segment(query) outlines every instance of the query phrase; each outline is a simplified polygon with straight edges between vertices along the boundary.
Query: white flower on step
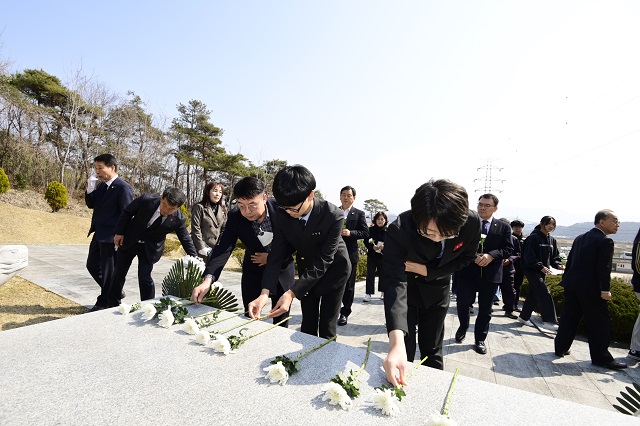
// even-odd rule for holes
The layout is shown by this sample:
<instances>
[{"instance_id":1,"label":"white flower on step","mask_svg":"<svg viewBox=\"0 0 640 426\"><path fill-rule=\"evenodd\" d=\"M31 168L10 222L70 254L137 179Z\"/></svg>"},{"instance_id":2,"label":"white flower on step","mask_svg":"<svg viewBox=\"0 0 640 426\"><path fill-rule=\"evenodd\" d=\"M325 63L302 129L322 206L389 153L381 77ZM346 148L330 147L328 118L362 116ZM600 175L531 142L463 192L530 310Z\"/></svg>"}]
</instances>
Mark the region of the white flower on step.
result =
<instances>
[{"instance_id":1,"label":"white flower on step","mask_svg":"<svg viewBox=\"0 0 640 426\"><path fill-rule=\"evenodd\" d=\"M123 315L127 315L130 313L131 309L131 305L123 303L119 305L118 312Z\"/></svg>"},{"instance_id":2,"label":"white flower on step","mask_svg":"<svg viewBox=\"0 0 640 426\"><path fill-rule=\"evenodd\" d=\"M187 332L186 333L194 335L195 334L199 331L199 327L196 321L192 318L186 318L183 327L183 331Z\"/></svg>"},{"instance_id":3,"label":"white flower on step","mask_svg":"<svg viewBox=\"0 0 640 426\"><path fill-rule=\"evenodd\" d=\"M375 389L376 393L374 396L374 406L385 414L389 416L393 416L399 412L399 408L397 404L398 400L394 394L392 389Z\"/></svg>"},{"instance_id":4,"label":"white flower on step","mask_svg":"<svg viewBox=\"0 0 640 426\"><path fill-rule=\"evenodd\" d=\"M196 342L202 345L207 345L211 339L209 332L205 330L199 330L199 331L195 333L195 336Z\"/></svg>"},{"instance_id":5,"label":"white flower on step","mask_svg":"<svg viewBox=\"0 0 640 426\"><path fill-rule=\"evenodd\" d=\"M339 405L342 409L346 410L350 408L352 404L352 400L342 386L334 382L330 382L323 387L323 390L325 393L322 399L323 401L327 401L333 405Z\"/></svg>"},{"instance_id":6,"label":"white flower on step","mask_svg":"<svg viewBox=\"0 0 640 426\"><path fill-rule=\"evenodd\" d=\"M142 314L142 318L143 320L148 321L154 318L157 313L156 308L151 304L145 304L143 307Z\"/></svg>"},{"instance_id":7,"label":"white flower on step","mask_svg":"<svg viewBox=\"0 0 640 426\"><path fill-rule=\"evenodd\" d=\"M427 420L427 426L457 426L457 422L451 418L447 415L437 413L433 413Z\"/></svg>"},{"instance_id":8,"label":"white flower on step","mask_svg":"<svg viewBox=\"0 0 640 426\"><path fill-rule=\"evenodd\" d=\"M165 328L168 328L174 324L175 318L171 310L169 309L166 310L159 314L159 325Z\"/></svg>"},{"instance_id":9,"label":"white flower on step","mask_svg":"<svg viewBox=\"0 0 640 426\"><path fill-rule=\"evenodd\" d=\"M281 385L285 385L289 377L288 372L280 360L275 364L273 364L263 369L267 373L265 377L267 379L272 383L280 383Z\"/></svg>"},{"instance_id":10,"label":"white flower on step","mask_svg":"<svg viewBox=\"0 0 640 426\"><path fill-rule=\"evenodd\" d=\"M217 334L213 336L214 341L213 342L213 347L215 352L222 353L227 356L231 351L231 345L229 341L225 336Z\"/></svg>"}]
</instances>

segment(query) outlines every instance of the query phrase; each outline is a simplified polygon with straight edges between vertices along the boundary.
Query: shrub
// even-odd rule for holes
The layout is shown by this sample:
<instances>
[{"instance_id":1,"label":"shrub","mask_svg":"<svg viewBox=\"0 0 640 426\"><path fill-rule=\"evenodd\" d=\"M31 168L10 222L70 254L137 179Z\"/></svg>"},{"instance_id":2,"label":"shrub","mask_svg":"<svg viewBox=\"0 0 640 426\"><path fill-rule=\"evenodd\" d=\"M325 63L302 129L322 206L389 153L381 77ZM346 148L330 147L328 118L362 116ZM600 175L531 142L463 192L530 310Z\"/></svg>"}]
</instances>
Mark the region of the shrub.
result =
<instances>
[{"instance_id":1,"label":"shrub","mask_svg":"<svg viewBox=\"0 0 640 426\"><path fill-rule=\"evenodd\" d=\"M356 278L357 279L366 277L367 267L367 256L365 255L360 255L359 260L357 265Z\"/></svg>"},{"instance_id":2,"label":"shrub","mask_svg":"<svg viewBox=\"0 0 640 426\"><path fill-rule=\"evenodd\" d=\"M181 213L182 212L186 219L185 224L185 225L188 229L190 225L190 217L185 205L183 204L182 204L179 209Z\"/></svg>"},{"instance_id":3,"label":"shrub","mask_svg":"<svg viewBox=\"0 0 640 426\"><path fill-rule=\"evenodd\" d=\"M9 180L8 177L4 171L0 166L0 194L5 193L9 190L10 186Z\"/></svg>"},{"instance_id":4,"label":"shrub","mask_svg":"<svg viewBox=\"0 0 640 426\"><path fill-rule=\"evenodd\" d=\"M640 311L640 302L637 298L631 285L617 278L611 280L611 285L612 300L608 303L608 307L611 320L611 339L615 341L626 342L630 341L634 325ZM562 276L547 276L546 283L555 305L557 314L561 316L564 306L564 289L560 284ZM528 292L529 285L525 277L521 290L521 294L524 298ZM582 334L586 334L586 329L583 324L579 331Z\"/></svg>"},{"instance_id":5,"label":"shrub","mask_svg":"<svg viewBox=\"0 0 640 426\"><path fill-rule=\"evenodd\" d=\"M52 209L54 213L58 211L62 208L66 208L68 203L68 199L66 187L62 183L55 181L51 181L47 187L45 194L45 199Z\"/></svg>"},{"instance_id":6,"label":"shrub","mask_svg":"<svg viewBox=\"0 0 640 426\"><path fill-rule=\"evenodd\" d=\"M241 267L242 267L245 254L245 249L243 248L235 248L232 252L231 256L236 260Z\"/></svg>"},{"instance_id":7,"label":"shrub","mask_svg":"<svg viewBox=\"0 0 640 426\"><path fill-rule=\"evenodd\" d=\"M22 174L18 173L15 177L16 183L16 187L19 189L23 190L28 188L27 178Z\"/></svg>"}]
</instances>

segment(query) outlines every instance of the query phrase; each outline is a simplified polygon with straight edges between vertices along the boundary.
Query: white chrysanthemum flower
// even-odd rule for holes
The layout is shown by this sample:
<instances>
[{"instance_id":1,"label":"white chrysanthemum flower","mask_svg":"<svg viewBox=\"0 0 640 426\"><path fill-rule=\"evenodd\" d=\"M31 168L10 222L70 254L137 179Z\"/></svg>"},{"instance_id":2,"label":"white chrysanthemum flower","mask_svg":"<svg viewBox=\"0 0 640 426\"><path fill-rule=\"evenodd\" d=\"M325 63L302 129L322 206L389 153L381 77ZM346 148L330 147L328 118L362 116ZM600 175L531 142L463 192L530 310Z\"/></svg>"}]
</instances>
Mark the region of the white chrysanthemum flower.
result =
<instances>
[{"instance_id":1,"label":"white chrysanthemum flower","mask_svg":"<svg viewBox=\"0 0 640 426\"><path fill-rule=\"evenodd\" d=\"M186 318L183 327L183 331L184 331L189 334L195 334L199 331L199 327L196 321L192 318Z\"/></svg>"},{"instance_id":2,"label":"white chrysanthemum flower","mask_svg":"<svg viewBox=\"0 0 640 426\"><path fill-rule=\"evenodd\" d=\"M195 333L195 338L197 342L198 343L202 345L207 345L211 339L209 332L205 330L199 330L199 331Z\"/></svg>"},{"instance_id":3,"label":"white chrysanthemum flower","mask_svg":"<svg viewBox=\"0 0 640 426\"><path fill-rule=\"evenodd\" d=\"M265 377L267 379L272 383L280 383L281 385L285 385L289 377L288 372L280 360L275 364L273 364L263 369L267 373Z\"/></svg>"},{"instance_id":4,"label":"white chrysanthemum flower","mask_svg":"<svg viewBox=\"0 0 640 426\"><path fill-rule=\"evenodd\" d=\"M159 325L165 328L168 328L174 324L175 318L171 310L169 309L166 310L159 314Z\"/></svg>"},{"instance_id":5,"label":"white chrysanthemum flower","mask_svg":"<svg viewBox=\"0 0 640 426\"><path fill-rule=\"evenodd\" d=\"M328 400L330 404L335 405L339 405L342 409L346 410L350 408L352 404L352 401L342 386L334 382L330 382L324 386L323 390L325 393L322 399L324 401Z\"/></svg>"},{"instance_id":6,"label":"white chrysanthemum flower","mask_svg":"<svg viewBox=\"0 0 640 426\"><path fill-rule=\"evenodd\" d=\"M227 356L231 351L231 345L227 338L225 336L221 335L214 335L213 338L214 339L213 346L215 352L222 353Z\"/></svg>"},{"instance_id":7,"label":"white chrysanthemum flower","mask_svg":"<svg viewBox=\"0 0 640 426\"><path fill-rule=\"evenodd\" d=\"M185 268L187 267L189 263L193 263L201 272L203 272L206 266L204 262L199 258L187 255L182 258L182 261Z\"/></svg>"},{"instance_id":8,"label":"white chrysanthemum flower","mask_svg":"<svg viewBox=\"0 0 640 426\"><path fill-rule=\"evenodd\" d=\"M127 315L130 313L131 309L131 305L130 305L123 303L121 304L120 304L118 309L119 313L123 315Z\"/></svg>"},{"instance_id":9,"label":"white chrysanthemum flower","mask_svg":"<svg viewBox=\"0 0 640 426\"><path fill-rule=\"evenodd\" d=\"M393 416L399 412L399 408L397 404L398 400L394 394L392 389L375 389L376 393L374 396L374 404L375 408L379 409L385 414L389 416Z\"/></svg>"},{"instance_id":10,"label":"white chrysanthemum flower","mask_svg":"<svg viewBox=\"0 0 640 426\"><path fill-rule=\"evenodd\" d=\"M222 289L223 287L223 286L219 281L215 281L217 282L212 283L211 288L212 291L214 288L218 288Z\"/></svg>"},{"instance_id":11,"label":"white chrysanthemum flower","mask_svg":"<svg viewBox=\"0 0 640 426\"><path fill-rule=\"evenodd\" d=\"M155 307L151 304L144 304L142 310L142 319L146 321L148 321L154 318L157 312Z\"/></svg>"},{"instance_id":12,"label":"white chrysanthemum flower","mask_svg":"<svg viewBox=\"0 0 640 426\"><path fill-rule=\"evenodd\" d=\"M457 426L457 422L451 418L447 415L437 413L433 413L427 420L427 426Z\"/></svg>"}]
</instances>

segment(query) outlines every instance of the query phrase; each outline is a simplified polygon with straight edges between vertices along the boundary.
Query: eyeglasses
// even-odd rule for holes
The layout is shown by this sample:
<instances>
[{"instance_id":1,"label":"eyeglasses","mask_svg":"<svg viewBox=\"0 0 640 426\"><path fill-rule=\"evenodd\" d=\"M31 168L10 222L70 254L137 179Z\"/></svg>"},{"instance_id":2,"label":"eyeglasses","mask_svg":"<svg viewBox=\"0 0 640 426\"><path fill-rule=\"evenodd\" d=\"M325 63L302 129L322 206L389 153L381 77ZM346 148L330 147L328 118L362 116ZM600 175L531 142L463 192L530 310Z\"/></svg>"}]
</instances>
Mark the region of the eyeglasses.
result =
<instances>
[{"instance_id":1,"label":"eyeglasses","mask_svg":"<svg viewBox=\"0 0 640 426\"><path fill-rule=\"evenodd\" d=\"M277 206L281 209L288 212L296 213L296 214L300 212L301 209L304 204L304 200L297 208L281 206L282 205Z\"/></svg>"},{"instance_id":2,"label":"eyeglasses","mask_svg":"<svg viewBox=\"0 0 640 426\"><path fill-rule=\"evenodd\" d=\"M423 232L419 227L417 230L417 231L420 236L431 239L437 238L435 234L427 234ZM459 236L457 235L459 234L452 234L454 235L444 236L440 235L440 238L443 240L453 239Z\"/></svg>"},{"instance_id":3,"label":"eyeglasses","mask_svg":"<svg viewBox=\"0 0 640 426\"><path fill-rule=\"evenodd\" d=\"M242 205L238 204L237 206L239 210L243 211L247 211L253 212L257 210L259 206L256 204Z\"/></svg>"},{"instance_id":4,"label":"eyeglasses","mask_svg":"<svg viewBox=\"0 0 640 426\"><path fill-rule=\"evenodd\" d=\"M479 202L477 206L480 207L488 208L495 207L495 206L491 204L487 204L481 203Z\"/></svg>"}]
</instances>

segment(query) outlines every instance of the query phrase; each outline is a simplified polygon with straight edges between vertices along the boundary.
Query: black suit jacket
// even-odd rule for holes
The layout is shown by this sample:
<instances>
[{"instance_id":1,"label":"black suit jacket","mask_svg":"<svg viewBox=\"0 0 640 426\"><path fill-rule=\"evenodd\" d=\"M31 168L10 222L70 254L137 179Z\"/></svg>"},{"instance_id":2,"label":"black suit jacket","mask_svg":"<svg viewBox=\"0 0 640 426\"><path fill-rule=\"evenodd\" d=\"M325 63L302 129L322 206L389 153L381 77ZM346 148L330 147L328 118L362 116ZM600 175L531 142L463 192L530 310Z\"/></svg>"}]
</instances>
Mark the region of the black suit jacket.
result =
<instances>
[{"instance_id":1,"label":"black suit jacket","mask_svg":"<svg viewBox=\"0 0 640 426\"><path fill-rule=\"evenodd\" d=\"M87 237L93 232L95 232L94 236L98 242L105 243L113 242L115 225L120 215L124 209L133 199L133 191L131 186L125 181L117 177L108 188L106 182L100 182L91 193L85 193L85 202L88 208L93 209L93 213L91 221L91 225Z\"/></svg>"},{"instance_id":2,"label":"black suit jacket","mask_svg":"<svg viewBox=\"0 0 640 426\"><path fill-rule=\"evenodd\" d=\"M135 199L124 209L117 222L115 229L115 234L124 235L124 244L118 250L127 250L132 248L140 241L144 241L147 259L152 263L156 263L161 257L164 250L166 235L171 232L175 232L187 254L196 257L197 253L185 224L186 220L184 215L178 210L166 218L160 226L152 230L147 230L147 224L160 205L161 197L155 194L145 194Z\"/></svg>"},{"instance_id":3,"label":"black suit jacket","mask_svg":"<svg viewBox=\"0 0 640 426\"><path fill-rule=\"evenodd\" d=\"M318 296L322 296L336 290L345 285L351 271L351 265L345 244L341 236L344 220L344 214L341 209L326 201L314 198L313 207L306 226L302 227L299 219L293 218L283 210L279 209L271 219L275 221L272 248L263 276L262 288L269 289L272 294L276 294L276 287L281 266L284 261L296 251L299 279L295 281L291 289L298 299L302 299L308 292Z\"/></svg>"},{"instance_id":4,"label":"black suit jacket","mask_svg":"<svg viewBox=\"0 0 640 426\"><path fill-rule=\"evenodd\" d=\"M447 292L451 273L455 272L475 260L481 229L480 220L476 212L470 210L468 218L456 238L445 240L444 252L440 259L436 258L441 249L441 245L419 235L410 211L402 212L395 221L389 225L386 233L383 259L385 284L387 289L385 293L385 314L388 331L399 329L407 334L407 310L408 304L419 307L427 306L430 304L422 290L431 285L439 285L445 287ZM427 265L427 277L405 272L405 261L411 261Z\"/></svg>"},{"instance_id":5,"label":"black suit jacket","mask_svg":"<svg viewBox=\"0 0 640 426\"><path fill-rule=\"evenodd\" d=\"M343 236L348 252L353 255L358 253L358 239L369 239L369 229L367 225L364 212L352 206L349 211L344 223L346 225L345 228L350 230L350 236Z\"/></svg>"},{"instance_id":6,"label":"black suit jacket","mask_svg":"<svg viewBox=\"0 0 640 426\"><path fill-rule=\"evenodd\" d=\"M463 280L479 280L481 277L491 283L502 283L503 267L502 260L509 257L513 251L512 233L510 225L498 219L492 218L489 227L489 231L481 247L478 247L478 252L488 253L495 259L486 266L482 268L473 262L456 273L456 278Z\"/></svg>"},{"instance_id":7,"label":"black suit jacket","mask_svg":"<svg viewBox=\"0 0 640 426\"><path fill-rule=\"evenodd\" d=\"M252 262L251 256L258 252L266 252L267 250L256 236L251 222L243 216L238 208L234 207L229 213L226 225L217 244L213 249L209 257L204 274L210 274L214 276L217 281L222 271L236 245L237 240L240 239L245 246L245 253L242 266L243 272L263 273L265 267ZM273 227L278 226L273 219L279 209L274 199L270 198L267 201L267 209ZM293 265L293 257L290 255L285 258L280 266L280 269L286 269Z\"/></svg>"},{"instance_id":8,"label":"black suit jacket","mask_svg":"<svg viewBox=\"0 0 640 426\"><path fill-rule=\"evenodd\" d=\"M599 299L602 291L610 291L610 279L614 249L614 243L612 239L607 237L602 231L594 227L589 231L577 237L574 241L568 257L561 285L566 289L578 292L585 292Z\"/></svg>"}]
</instances>

